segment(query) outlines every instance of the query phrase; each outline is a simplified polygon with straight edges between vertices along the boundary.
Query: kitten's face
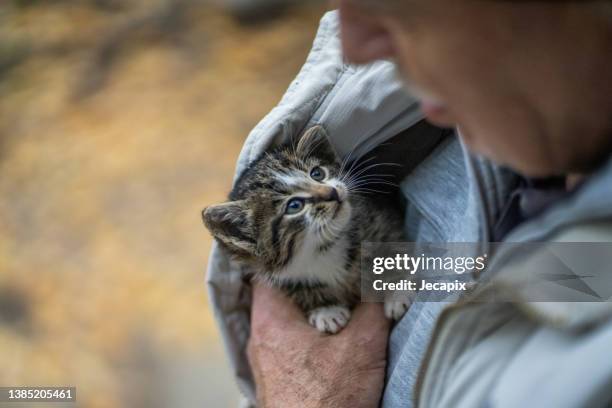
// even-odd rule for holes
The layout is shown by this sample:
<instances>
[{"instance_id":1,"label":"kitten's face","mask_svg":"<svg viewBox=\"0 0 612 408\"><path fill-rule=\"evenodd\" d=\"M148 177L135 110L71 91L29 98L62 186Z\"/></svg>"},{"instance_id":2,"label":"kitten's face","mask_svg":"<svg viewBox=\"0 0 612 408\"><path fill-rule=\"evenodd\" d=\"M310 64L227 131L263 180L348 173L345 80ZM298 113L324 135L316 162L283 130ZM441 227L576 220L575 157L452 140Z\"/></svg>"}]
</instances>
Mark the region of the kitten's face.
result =
<instances>
[{"instance_id":1,"label":"kitten's face","mask_svg":"<svg viewBox=\"0 0 612 408\"><path fill-rule=\"evenodd\" d=\"M245 259L256 260L271 269L281 268L289 263L299 247L307 246L312 249L314 256L334 245L350 221L351 206L347 187L340 177L340 163L321 128L316 127L307 131L296 146L287 146L275 149L258 160L240 178L230 196L231 202L207 208L204 213L205 223L214 236L236 255Z\"/></svg>"}]
</instances>

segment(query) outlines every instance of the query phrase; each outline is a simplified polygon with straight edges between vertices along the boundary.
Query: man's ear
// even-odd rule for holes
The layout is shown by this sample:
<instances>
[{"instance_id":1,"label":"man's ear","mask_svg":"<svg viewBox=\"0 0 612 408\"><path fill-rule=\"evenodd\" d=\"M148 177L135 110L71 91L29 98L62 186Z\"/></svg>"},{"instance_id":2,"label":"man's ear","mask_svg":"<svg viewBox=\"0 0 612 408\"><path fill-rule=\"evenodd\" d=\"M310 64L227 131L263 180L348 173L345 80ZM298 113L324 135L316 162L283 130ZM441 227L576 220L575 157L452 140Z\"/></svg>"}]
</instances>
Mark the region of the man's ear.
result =
<instances>
[{"instance_id":1,"label":"man's ear","mask_svg":"<svg viewBox=\"0 0 612 408\"><path fill-rule=\"evenodd\" d=\"M395 56L395 45L391 34L387 28L385 23L379 13L373 13L371 9L366 7L360 6L353 1L347 0L340 0L338 6L341 30L341 40L343 55L349 62L359 64L369 63L376 60L392 58Z\"/></svg>"},{"instance_id":2,"label":"man's ear","mask_svg":"<svg viewBox=\"0 0 612 408\"><path fill-rule=\"evenodd\" d=\"M330 162L338 161L339 159L328 138L323 126L317 125L308 129L302 136L298 142L296 149L297 153L303 158L306 158L310 156L315 156Z\"/></svg>"},{"instance_id":3,"label":"man's ear","mask_svg":"<svg viewBox=\"0 0 612 408\"><path fill-rule=\"evenodd\" d=\"M243 258L249 258L255 255L256 249L256 243L250 212L243 201L234 201L211 206L204 209L202 213L204 223L213 236L234 254Z\"/></svg>"}]
</instances>

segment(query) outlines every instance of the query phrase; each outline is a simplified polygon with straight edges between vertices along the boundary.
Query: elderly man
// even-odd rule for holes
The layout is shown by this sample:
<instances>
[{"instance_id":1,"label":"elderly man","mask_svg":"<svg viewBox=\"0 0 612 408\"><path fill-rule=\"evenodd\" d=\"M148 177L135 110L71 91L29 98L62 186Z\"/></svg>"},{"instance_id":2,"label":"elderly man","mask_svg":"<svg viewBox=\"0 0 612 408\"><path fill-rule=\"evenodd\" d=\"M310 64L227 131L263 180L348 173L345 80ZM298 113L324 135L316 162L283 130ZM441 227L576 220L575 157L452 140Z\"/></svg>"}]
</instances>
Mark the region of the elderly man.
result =
<instances>
[{"instance_id":1,"label":"elderly man","mask_svg":"<svg viewBox=\"0 0 612 408\"><path fill-rule=\"evenodd\" d=\"M325 17L308 61L277 108L252 133L239 162L239 169L276 138L286 137L312 123L323 123L339 153L346 154L352 136L364 135L362 152L398 133L414 128L423 113L431 124L458 129L457 133L435 147L401 184L407 201L406 234L412 241L530 242L545 241L612 242L612 1L339 0L339 17L334 13ZM521 296L521 286L509 284L514 302L482 303L477 283L474 293L454 304L416 302L391 331L378 304L361 304L344 332L327 337L308 326L296 308L280 294L266 287L254 287L249 327L248 316L251 292L241 284L230 261L215 247L210 266L211 293L244 393L262 407L408 407L470 407L497 406L603 407L612 405L612 308L606 303L532 302ZM487 271L496 279L513 282L513 268ZM392 60L408 93L396 84L391 63L377 60ZM340 56L336 30L339 23L342 55L349 62L366 66L346 65ZM248 367L243 349L248 337ZM407 136L418 142L419 132Z\"/></svg>"}]
</instances>

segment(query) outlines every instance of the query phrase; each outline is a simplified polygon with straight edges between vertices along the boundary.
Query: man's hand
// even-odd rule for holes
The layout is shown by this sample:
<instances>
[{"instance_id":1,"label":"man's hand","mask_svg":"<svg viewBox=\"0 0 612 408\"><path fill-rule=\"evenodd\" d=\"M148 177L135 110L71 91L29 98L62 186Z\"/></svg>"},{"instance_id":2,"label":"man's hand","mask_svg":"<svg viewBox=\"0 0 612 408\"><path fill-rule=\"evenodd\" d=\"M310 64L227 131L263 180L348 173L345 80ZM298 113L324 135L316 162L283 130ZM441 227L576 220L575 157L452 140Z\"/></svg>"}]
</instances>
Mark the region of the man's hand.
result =
<instances>
[{"instance_id":1,"label":"man's hand","mask_svg":"<svg viewBox=\"0 0 612 408\"><path fill-rule=\"evenodd\" d=\"M251 321L251 337L249 341L247 352L254 375L259 406L265 408L281 407L285 408L346 407L377 407L382 394L386 363L386 350L390 322L385 318L381 304L360 304L354 311L349 323L338 335L323 334L308 324L301 311L279 291L258 284L254 288Z\"/></svg>"}]
</instances>

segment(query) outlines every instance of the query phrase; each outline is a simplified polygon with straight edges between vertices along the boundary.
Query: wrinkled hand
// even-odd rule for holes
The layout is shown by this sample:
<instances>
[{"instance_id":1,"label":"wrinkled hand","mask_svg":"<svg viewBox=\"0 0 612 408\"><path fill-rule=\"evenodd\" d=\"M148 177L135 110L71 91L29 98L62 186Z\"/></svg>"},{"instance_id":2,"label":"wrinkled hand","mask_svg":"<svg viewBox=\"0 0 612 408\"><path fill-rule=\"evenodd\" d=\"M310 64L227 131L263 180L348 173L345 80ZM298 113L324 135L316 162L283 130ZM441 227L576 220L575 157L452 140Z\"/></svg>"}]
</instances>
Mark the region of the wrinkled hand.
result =
<instances>
[{"instance_id":1,"label":"wrinkled hand","mask_svg":"<svg viewBox=\"0 0 612 408\"><path fill-rule=\"evenodd\" d=\"M267 408L364 407L377 407L382 394L386 363L386 350L390 322L385 318L381 304L361 304L354 311L349 323L338 335L323 334L308 324L302 312L279 291L257 284L254 288L251 321L251 337L246 351L254 374L259 408Z\"/></svg>"}]
</instances>

